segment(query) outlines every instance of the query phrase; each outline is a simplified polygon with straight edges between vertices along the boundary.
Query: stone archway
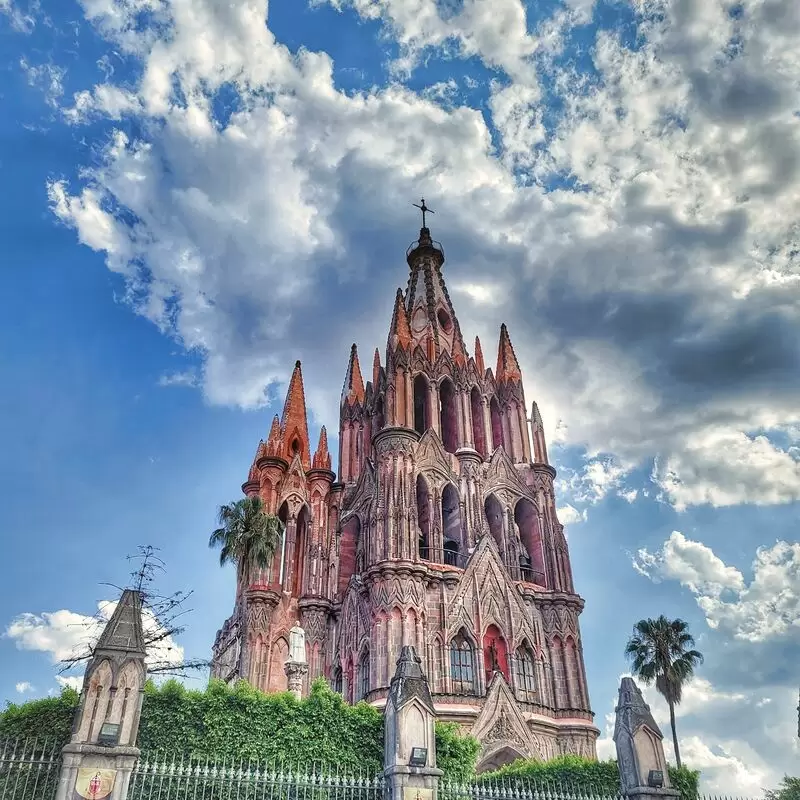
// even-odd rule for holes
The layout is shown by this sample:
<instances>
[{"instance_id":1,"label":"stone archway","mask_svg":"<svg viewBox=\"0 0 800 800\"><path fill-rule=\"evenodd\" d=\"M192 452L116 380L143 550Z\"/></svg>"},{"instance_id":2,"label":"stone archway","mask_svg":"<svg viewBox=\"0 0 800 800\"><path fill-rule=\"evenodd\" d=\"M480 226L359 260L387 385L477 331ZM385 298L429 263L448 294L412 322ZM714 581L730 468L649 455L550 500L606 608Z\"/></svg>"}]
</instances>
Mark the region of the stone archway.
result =
<instances>
[{"instance_id":1,"label":"stone archway","mask_svg":"<svg viewBox=\"0 0 800 800\"><path fill-rule=\"evenodd\" d=\"M514 746L506 743L499 743L498 745L484 754L481 758L475 770L479 773L494 771L519 759L528 757Z\"/></svg>"}]
</instances>

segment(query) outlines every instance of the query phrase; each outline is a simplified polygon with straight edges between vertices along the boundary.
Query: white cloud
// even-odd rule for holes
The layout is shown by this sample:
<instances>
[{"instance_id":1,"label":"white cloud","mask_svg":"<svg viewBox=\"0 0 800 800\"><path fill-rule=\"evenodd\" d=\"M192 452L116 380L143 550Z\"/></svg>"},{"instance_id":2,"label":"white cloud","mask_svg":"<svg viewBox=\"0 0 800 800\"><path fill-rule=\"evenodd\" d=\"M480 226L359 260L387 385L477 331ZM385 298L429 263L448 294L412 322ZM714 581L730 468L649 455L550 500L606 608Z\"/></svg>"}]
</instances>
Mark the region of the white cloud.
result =
<instances>
[{"instance_id":1,"label":"white cloud","mask_svg":"<svg viewBox=\"0 0 800 800\"><path fill-rule=\"evenodd\" d=\"M194 387L198 385L198 375L192 370L187 370L170 373L167 373L160 376L158 382L159 386L166 387L173 386L190 387Z\"/></svg>"},{"instance_id":2,"label":"white cloud","mask_svg":"<svg viewBox=\"0 0 800 800\"><path fill-rule=\"evenodd\" d=\"M16 683L15 688L18 694L23 694L34 692L34 688L30 682L26 681L23 681Z\"/></svg>"},{"instance_id":3,"label":"white cloud","mask_svg":"<svg viewBox=\"0 0 800 800\"><path fill-rule=\"evenodd\" d=\"M674 453L656 464L652 477L676 508L682 509L690 505L709 504L713 506L728 506L747 502L759 505L779 504L800 500L800 459L788 451L777 447L764 435L750 436L744 432L731 429L707 429L696 433L681 452Z\"/></svg>"},{"instance_id":4,"label":"white cloud","mask_svg":"<svg viewBox=\"0 0 800 800\"><path fill-rule=\"evenodd\" d=\"M687 539L681 532L674 531L658 553L651 553L645 549L640 550L634 560L634 567L643 574L655 580L664 579L677 580L694 594L698 605L704 613L709 627L729 633L735 639L754 642L797 636L800 631L800 544L778 541L772 547L759 547L752 565L753 577L749 584L738 569L727 565L704 544Z\"/></svg>"},{"instance_id":5,"label":"white cloud","mask_svg":"<svg viewBox=\"0 0 800 800\"><path fill-rule=\"evenodd\" d=\"M464 333L496 331L501 306L527 377L546 419L571 444L587 448L583 502L596 502L610 492L633 498L623 476L658 459L652 475L664 499L681 509L694 504L787 503L800 499L796 450L777 447L774 434L798 424L797 328L800 318L797 207L800 197L800 134L795 121L800 73L796 3L746 4L738 19L721 0L634 4L640 14L636 49L611 31L598 32L592 53L594 73L555 59L594 4L573 1L531 30L521 1L445 3L428 0L341 0L364 18L381 20L401 48L401 68L410 68L423 53L478 57L501 76L492 86L487 110L458 106L450 82L416 93L397 83L348 94L338 91L328 54L287 50L263 24L269 10L265 0L238 0L223 7L209 0L83 0L85 15L115 48L141 61L142 79L136 87L116 85L111 74L76 94L68 118L135 116L145 139L132 141L119 132L77 186L54 180L49 189L53 212L126 279L132 307L204 360L202 387L210 402L259 407L303 354L308 392L322 421L334 424L339 378L329 370L337 357L343 368L355 316L383 304L387 318L359 321L357 328L368 350L385 336L393 285L404 282L403 272L376 272L377 241L367 231L399 236L398 210L424 191L457 254L448 276L472 302L459 310ZM238 91L238 109L228 117L215 113L216 92L224 85ZM344 287L336 302L328 302L328 285Z\"/></svg>"},{"instance_id":6,"label":"white cloud","mask_svg":"<svg viewBox=\"0 0 800 800\"><path fill-rule=\"evenodd\" d=\"M567 505L557 508L557 516L560 522L565 526L575 524L586 521L587 517L587 512L585 509L580 511L570 504L565 504Z\"/></svg>"},{"instance_id":7,"label":"white cloud","mask_svg":"<svg viewBox=\"0 0 800 800\"><path fill-rule=\"evenodd\" d=\"M67 676L61 675L56 675L55 679L61 688L70 688L76 691L80 692L83 684L83 675L71 675Z\"/></svg>"},{"instance_id":8,"label":"white cloud","mask_svg":"<svg viewBox=\"0 0 800 800\"><path fill-rule=\"evenodd\" d=\"M89 651L102 631L104 625L111 617L116 607L116 601L101 601L98 605L98 615L90 616L66 610L36 614L28 612L19 615L10 622L3 635L15 642L18 649L46 653L54 664L79 656ZM151 665L171 664L175 665L184 662L184 649L168 635L161 638L164 629L146 606L142 615L145 640L155 642L148 647L147 662ZM75 678L65 677L60 685L70 685Z\"/></svg>"}]
</instances>

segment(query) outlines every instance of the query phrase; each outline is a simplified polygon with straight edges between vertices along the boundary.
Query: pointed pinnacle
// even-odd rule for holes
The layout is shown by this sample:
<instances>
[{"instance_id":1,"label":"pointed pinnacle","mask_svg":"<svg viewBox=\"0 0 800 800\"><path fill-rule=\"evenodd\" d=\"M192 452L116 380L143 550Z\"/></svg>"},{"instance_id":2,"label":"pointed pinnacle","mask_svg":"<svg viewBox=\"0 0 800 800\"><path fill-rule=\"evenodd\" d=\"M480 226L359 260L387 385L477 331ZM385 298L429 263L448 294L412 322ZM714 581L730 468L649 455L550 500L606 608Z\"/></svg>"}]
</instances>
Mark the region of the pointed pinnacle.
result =
<instances>
[{"instance_id":1,"label":"pointed pinnacle","mask_svg":"<svg viewBox=\"0 0 800 800\"><path fill-rule=\"evenodd\" d=\"M543 428L543 422L540 411L538 405L536 401L532 402L531 417L531 421L536 425Z\"/></svg>"},{"instance_id":2,"label":"pointed pinnacle","mask_svg":"<svg viewBox=\"0 0 800 800\"><path fill-rule=\"evenodd\" d=\"M331 457L328 450L327 432L324 424L320 430L319 442L313 458L312 466L316 469L331 469Z\"/></svg>"},{"instance_id":3,"label":"pointed pinnacle","mask_svg":"<svg viewBox=\"0 0 800 800\"><path fill-rule=\"evenodd\" d=\"M273 418L269 435L266 444L266 452L270 455L278 455L280 444L281 433L279 416L276 414Z\"/></svg>"},{"instance_id":4,"label":"pointed pinnacle","mask_svg":"<svg viewBox=\"0 0 800 800\"><path fill-rule=\"evenodd\" d=\"M378 348L375 348L374 356L373 361L373 389L377 392L381 365L380 358L380 354Z\"/></svg>"},{"instance_id":5,"label":"pointed pinnacle","mask_svg":"<svg viewBox=\"0 0 800 800\"><path fill-rule=\"evenodd\" d=\"M365 389L358 356L357 347L355 343L351 346L350 356L341 398L351 404L355 402L363 403L365 396Z\"/></svg>"},{"instance_id":6,"label":"pointed pinnacle","mask_svg":"<svg viewBox=\"0 0 800 800\"><path fill-rule=\"evenodd\" d=\"M521 371L510 338L506 324L504 322L501 326L500 338L498 352L497 368L495 377L498 382L511 381L521 381Z\"/></svg>"},{"instance_id":7,"label":"pointed pinnacle","mask_svg":"<svg viewBox=\"0 0 800 800\"><path fill-rule=\"evenodd\" d=\"M482 379L485 374L486 370L482 348L479 337L475 336L475 348L474 355L477 372Z\"/></svg>"},{"instance_id":8,"label":"pointed pinnacle","mask_svg":"<svg viewBox=\"0 0 800 800\"><path fill-rule=\"evenodd\" d=\"M410 345L412 337L404 302L402 290L398 287L390 331L390 344L395 345L392 341L393 336L397 336L397 343L405 348Z\"/></svg>"}]
</instances>

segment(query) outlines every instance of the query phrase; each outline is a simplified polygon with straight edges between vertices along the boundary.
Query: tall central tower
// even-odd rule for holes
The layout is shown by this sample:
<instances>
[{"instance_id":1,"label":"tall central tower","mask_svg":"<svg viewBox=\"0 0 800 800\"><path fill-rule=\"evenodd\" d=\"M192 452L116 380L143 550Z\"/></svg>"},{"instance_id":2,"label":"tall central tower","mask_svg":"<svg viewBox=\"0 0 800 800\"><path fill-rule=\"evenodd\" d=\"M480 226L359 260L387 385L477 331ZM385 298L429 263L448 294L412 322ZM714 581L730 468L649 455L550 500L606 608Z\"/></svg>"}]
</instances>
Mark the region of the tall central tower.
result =
<instances>
[{"instance_id":1,"label":"tall central tower","mask_svg":"<svg viewBox=\"0 0 800 800\"><path fill-rule=\"evenodd\" d=\"M311 459L300 363L295 366L282 418L275 417L268 440L261 442L243 491L260 497L286 524L283 545L270 570L238 581L236 608L216 637L213 674L228 681L242 678L267 691L287 688L283 666L288 650L288 630L298 619L307 632L310 679L323 674L346 699L384 705L395 663L403 645L414 645L423 660L439 718L458 722L482 742L480 769L489 769L523 756L549 758L565 752L594 756L597 733L589 703L578 619L584 603L574 590L567 545L556 511L553 484L556 472L548 462L541 417L534 402L529 427L520 368L505 324L501 325L495 371L486 368L479 339L469 355L443 278L444 252L424 224L418 239L406 251L410 275L405 292L398 288L383 363L376 348L370 382L364 383L356 345L352 346L341 397L338 476L332 472L325 428Z\"/></svg>"}]
</instances>

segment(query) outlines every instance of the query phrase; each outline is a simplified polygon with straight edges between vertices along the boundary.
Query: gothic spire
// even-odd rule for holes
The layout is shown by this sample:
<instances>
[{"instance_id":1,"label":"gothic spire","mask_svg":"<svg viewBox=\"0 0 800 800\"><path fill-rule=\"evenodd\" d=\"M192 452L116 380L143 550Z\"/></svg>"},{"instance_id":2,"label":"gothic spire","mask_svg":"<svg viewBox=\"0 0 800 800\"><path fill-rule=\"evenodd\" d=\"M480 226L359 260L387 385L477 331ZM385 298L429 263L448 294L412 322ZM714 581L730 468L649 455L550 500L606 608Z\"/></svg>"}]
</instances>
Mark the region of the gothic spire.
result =
<instances>
[{"instance_id":1,"label":"gothic spire","mask_svg":"<svg viewBox=\"0 0 800 800\"><path fill-rule=\"evenodd\" d=\"M342 394L342 401L346 401L350 405L356 402L363 404L365 396L365 389L358 356L357 347L355 343L351 347L350 357L343 387Z\"/></svg>"},{"instance_id":2,"label":"gothic spire","mask_svg":"<svg viewBox=\"0 0 800 800\"><path fill-rule=\"evenodd\" d=\"M497 366L495 378L498 383L509 381L517 382L521 381L521 370L512 345L506 324L504 322L501 326L498 354Z\"/></svg>"},{"instance_id":3,"label":"gothic spire","mask_svg":"<svg viewBox=\"0 0 800 800\"><path fill-rule=\"evenodd\" d=\"M315 469L331 470L331 457L328 450L328 445L326 427L323 425L320 430L319 442L313 458L312 467Z\"/></svg>"},{"instance_id":4,"label":"gothic spire","mask_svg":"<svg viewBox=\"0 0 800 800\"><path fill-rule=\"evenodd\" d=\"M280 425L281 435L281 456L288 461L292 460L295 454L299 454L304 468L308 469L310 465L309 453L310 449L308 432L306 407L301 367L301 362L297 360L295 366L288 389Z\"/></svg>"},{"instance_id":5,"label":"gothic spire","mask_svg":"<svg viewBox=\"0 0 800 800\"><path fill-rule=\"evenodd\" d=\"M465 356L466 351L460 329L442 274L442 268L445 258L441 244L432 240L429 229L424 222L417 241L410 246L407 252L407 259L410 269L409 280L404 300L413 345L420 347L432 363L442 351L446 352L455 360ZM420 207L426 213L432 213L424 203Z\"/></svg>"}]
</instances>

